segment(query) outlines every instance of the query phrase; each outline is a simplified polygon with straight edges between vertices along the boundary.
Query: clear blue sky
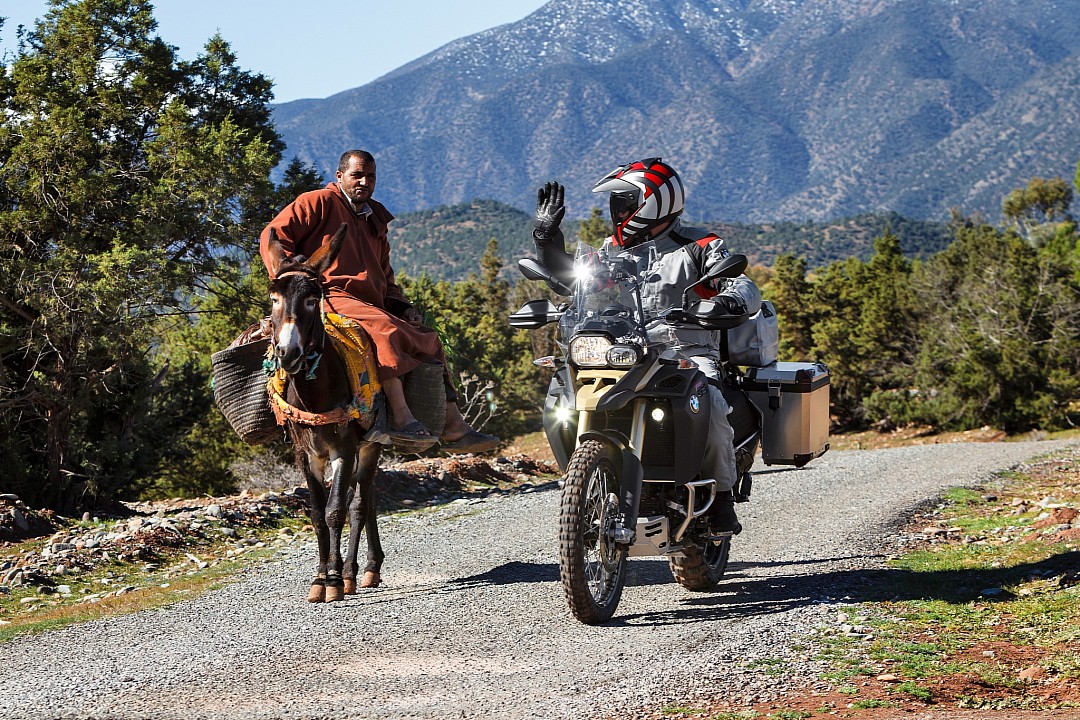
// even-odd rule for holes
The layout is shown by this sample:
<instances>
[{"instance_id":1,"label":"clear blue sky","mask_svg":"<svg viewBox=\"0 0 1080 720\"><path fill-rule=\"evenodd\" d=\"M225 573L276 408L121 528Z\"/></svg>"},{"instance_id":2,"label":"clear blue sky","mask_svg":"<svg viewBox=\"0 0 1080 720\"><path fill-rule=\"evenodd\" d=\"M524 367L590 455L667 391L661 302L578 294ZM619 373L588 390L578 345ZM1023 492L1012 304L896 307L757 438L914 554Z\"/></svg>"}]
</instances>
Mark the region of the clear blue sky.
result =
<instances>
[{"instance_id":1,"label":"clear blue sky","mask_svg":"<svg viewBox=\"0 0 1080 720\"><path fill-rule=\"evenodd\" d=\"M275 103L304 98L321 98L364 84L455 39L523 18L545 4L546 0L470 0L466 2L438 2L434 0L385 0L381 2L328 2L308 0L158 0L153 3L161 39L179 48L180 57L193 60L208 38L219 31L230 44L241 68L262 73L275 80ZM15 28L21 23L30 27L44 14L49 4L41 0L1 0L0 17L8 18L0 30L0 53L16 46Z\"/></svg>"}]
</instances>

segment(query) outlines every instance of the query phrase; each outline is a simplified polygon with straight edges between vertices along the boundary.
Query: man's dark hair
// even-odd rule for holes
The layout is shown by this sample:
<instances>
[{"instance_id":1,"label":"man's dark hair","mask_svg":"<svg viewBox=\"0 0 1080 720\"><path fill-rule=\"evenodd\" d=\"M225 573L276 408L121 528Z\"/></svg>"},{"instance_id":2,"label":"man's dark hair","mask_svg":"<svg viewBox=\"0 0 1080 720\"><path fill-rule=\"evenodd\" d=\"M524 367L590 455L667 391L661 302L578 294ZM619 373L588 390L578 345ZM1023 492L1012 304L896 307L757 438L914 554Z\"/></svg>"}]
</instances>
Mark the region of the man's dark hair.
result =
<instances>
[{"instance_id":1,"label":"man's dark hair","mask_svg":"<svg viewBox=\"0 0 1080 720\"><path fill-rule=\"evenodd\" d=\"M372 165L376 164L375 159L372 154L366 151L357 149L353 149L346 152L341 156L337 170L344 173L348 169L350 158L355 157Z\"/></svg>"}]
</instances>

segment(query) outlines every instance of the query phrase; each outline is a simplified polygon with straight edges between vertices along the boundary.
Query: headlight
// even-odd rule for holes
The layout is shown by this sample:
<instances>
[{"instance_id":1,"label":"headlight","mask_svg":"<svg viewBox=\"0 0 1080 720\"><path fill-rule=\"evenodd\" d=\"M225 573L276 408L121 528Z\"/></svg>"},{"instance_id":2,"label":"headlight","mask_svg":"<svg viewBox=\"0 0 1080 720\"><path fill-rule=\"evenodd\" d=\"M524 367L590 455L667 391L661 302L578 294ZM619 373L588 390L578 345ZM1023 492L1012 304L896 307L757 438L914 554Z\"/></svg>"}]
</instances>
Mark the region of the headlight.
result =
<instances>
[{"instance_id":1,"label":"headlight","mask_svg":"<svg viewBox=\"0 0 1080 720\"><path fill-rule=\"evenodd\" d=\"M641 357L641 349L633 345L614 344L608 337L600 335L587 335L574 338L570 345L570 360L575 366L585 368L599 368L603 367L624 368L631 367L639 362Z\"/></svg>"},{"instance_id":2,"label":"headlight","mask_svg":"<svg viewBox=\"0 0 1080 720\"><path fill-rule=\"evenodd\" d=\"M598 335L587 335L574 338L570 344L570 359L577 367L604 367L608 366L607 354L614 344L607 337Z\"/></svg>"},{"instance_id":3,"label":"headlight","mask_svg":"<svg viewBox=\"0 0 1080 720\"><path fill-rule=\"evenodd\" d=\"M638 363L640 356L640 350L636 346L630 345L613 345L607 352L607 360L610 365L617 368L630 367Z\"/></svg>"}]
</instances>

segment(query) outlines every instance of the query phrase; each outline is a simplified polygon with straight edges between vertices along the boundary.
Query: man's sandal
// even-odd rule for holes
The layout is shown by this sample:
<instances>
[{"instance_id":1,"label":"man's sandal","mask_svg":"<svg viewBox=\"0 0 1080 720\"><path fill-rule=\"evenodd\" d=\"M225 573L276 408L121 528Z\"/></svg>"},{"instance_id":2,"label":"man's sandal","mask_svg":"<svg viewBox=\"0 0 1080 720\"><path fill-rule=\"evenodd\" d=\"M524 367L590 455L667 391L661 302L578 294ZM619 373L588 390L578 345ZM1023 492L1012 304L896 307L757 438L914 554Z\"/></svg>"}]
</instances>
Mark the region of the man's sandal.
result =
<instances>
[{"instance_id":1,"label":"man's sandal","mask_svg":"<svg viewBox=\"0 0 1080 720\"><path fill-rule=\"evenodd\" d=\"M486 434L473 430L471 430L455 441L443 441L439 450L454 453L479 453L494 450L499 444L501 439L496 436Z\"/></svg>"},{"instance_id":2,"label":"man's sandal","mask_svg":"<svg viewBox=\"0 0 1080 720\"><path fill-rule=\"evenodd\" d=\"M439 439L431 433L421 421L415 421L398 430L390 429L388 434L395 447L399 452L412 454L424 452L438 443Z\"/></svg>"}]
</instances>

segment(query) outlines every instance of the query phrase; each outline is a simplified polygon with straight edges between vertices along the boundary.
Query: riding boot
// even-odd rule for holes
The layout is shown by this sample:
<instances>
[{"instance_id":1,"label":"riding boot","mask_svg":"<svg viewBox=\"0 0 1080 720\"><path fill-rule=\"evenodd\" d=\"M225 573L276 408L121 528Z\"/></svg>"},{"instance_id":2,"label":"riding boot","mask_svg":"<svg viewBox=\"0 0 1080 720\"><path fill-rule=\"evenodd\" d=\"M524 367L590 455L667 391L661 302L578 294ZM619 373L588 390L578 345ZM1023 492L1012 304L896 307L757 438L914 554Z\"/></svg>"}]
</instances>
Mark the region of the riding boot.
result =
<instances>
[{"instance_id":1,"label":"riding boot","mask_svg":"<svg viewBox=\"0 0 1080 720\"><path fill-rule=\"evenodd\" d=\"M742 527L735 512L733 491L729 491L718 493L710 513L709 522L710 531L715 534L725 533L740 534Z\"/></svg>"}]
</instances>

